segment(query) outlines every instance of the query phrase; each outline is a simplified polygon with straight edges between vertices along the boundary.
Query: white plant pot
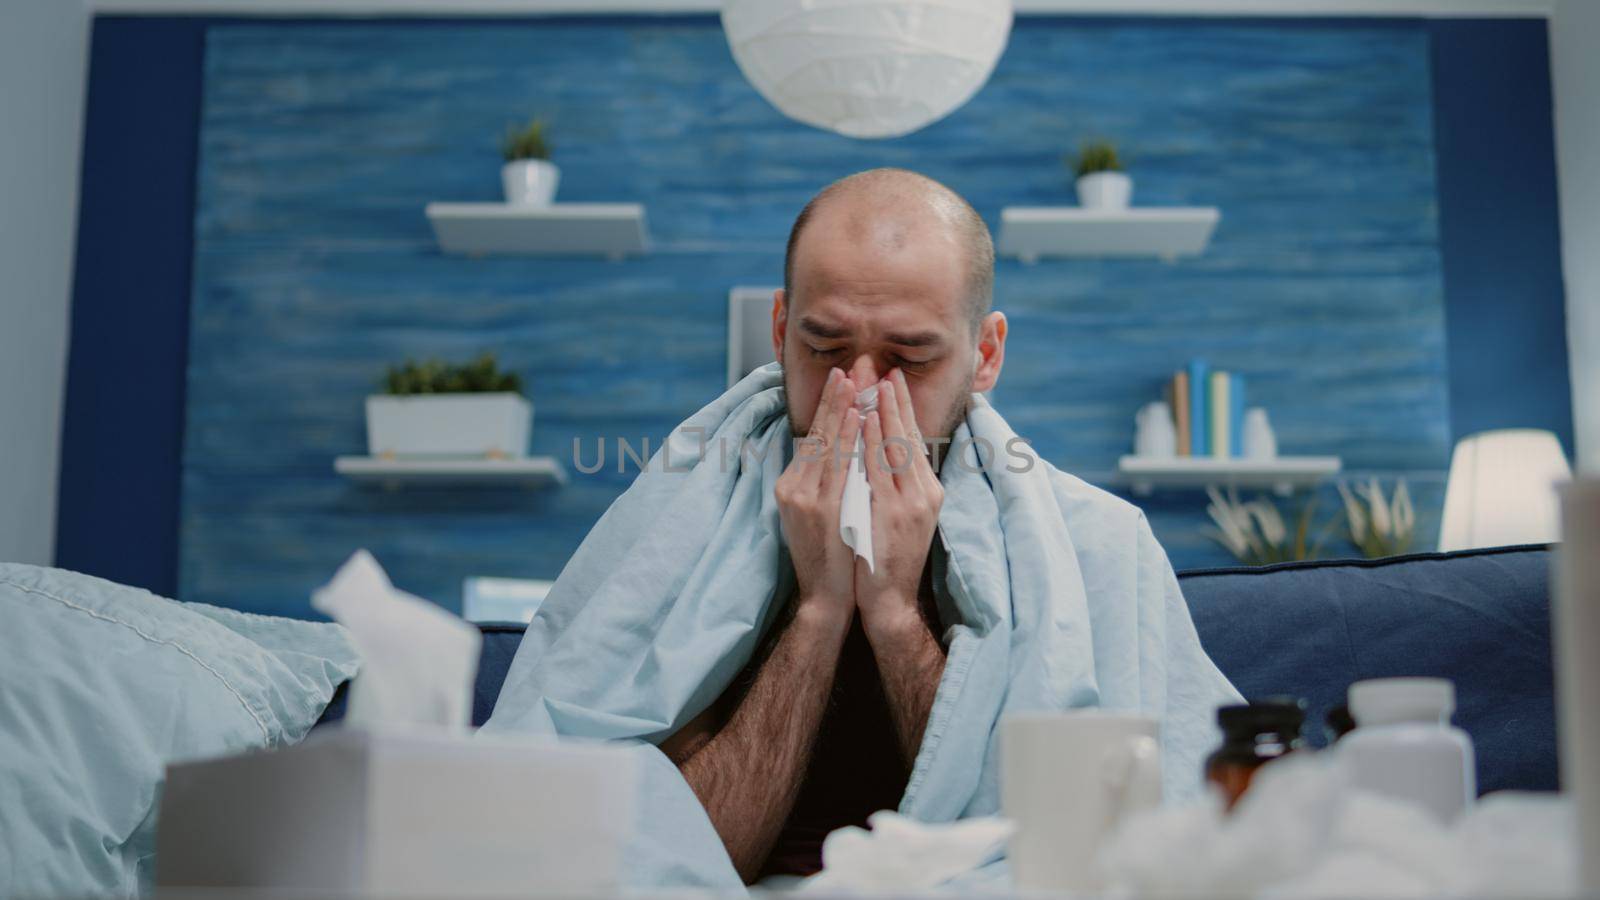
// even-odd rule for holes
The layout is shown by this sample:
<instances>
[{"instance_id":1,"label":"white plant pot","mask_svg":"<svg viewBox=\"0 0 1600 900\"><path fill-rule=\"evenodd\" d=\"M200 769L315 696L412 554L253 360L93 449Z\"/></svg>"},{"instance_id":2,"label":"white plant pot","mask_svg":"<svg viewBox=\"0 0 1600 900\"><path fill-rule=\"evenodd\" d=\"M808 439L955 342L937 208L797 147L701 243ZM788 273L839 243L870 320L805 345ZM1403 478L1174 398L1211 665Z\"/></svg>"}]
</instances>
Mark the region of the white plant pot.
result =
<instances>
[{"instance_id":1,"label":"white plant pot","mask_svg":"<svg viewBox=\"0 0 1600 900\"><path fill-rule=\"evenodd\" d=\"M526 456L533 417L533 405L519 394L504 392L393 396L375 395L366 398L366 416L369 453L373 456L414 457L499 457L518 458Z\"/></svg>"},{"instance_id":2,"label":"white plant pot","mask_svg":"<svg viewBox=\"0 0 1600 900\"><path fill-rule=\"evenodd\" d=\"M502 178L506 202L515 205L546 206L552 203L559 183L560 171L556 165L544 159L519 159L504 164L502 168Z\"/></svg>"},{"instance_id":3,"label":"white plant pot","mask_svg":"<svg viewBox=\"0 0 1600 900\"><path fill-rule=\"evenodd\" d=\"M1077 178L1076 185L1080 206L1087 209L1126 209L1130 203L1133 184L1130 177L1121 172L1101 171Z\"/></svg>"}]
</instances>

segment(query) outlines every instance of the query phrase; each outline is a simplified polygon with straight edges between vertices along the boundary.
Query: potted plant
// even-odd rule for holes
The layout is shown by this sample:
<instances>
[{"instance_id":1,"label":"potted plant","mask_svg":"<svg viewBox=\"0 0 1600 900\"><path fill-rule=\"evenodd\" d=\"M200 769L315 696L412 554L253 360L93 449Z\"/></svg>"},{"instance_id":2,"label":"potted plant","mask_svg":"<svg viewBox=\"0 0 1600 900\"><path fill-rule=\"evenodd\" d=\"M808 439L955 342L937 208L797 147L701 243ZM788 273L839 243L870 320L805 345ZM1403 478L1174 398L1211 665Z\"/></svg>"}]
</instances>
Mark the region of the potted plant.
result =
<instances>
[{"instance_id":1,"label":"potted plant","mask_svg":"<svg viewBox=\"0 0 1600 900\"><path fill-rule=\"evenodd\" d=\"M1124 209L1128 207L1132 191L1132 181L1125 173L1115 145L1108 141L1100 140L1085 144L1077 156L1068 160L1076 175L1076 188L1080 205L1087 209Z\"/></svg>"},{"instance_id":2,"label":"potted plant","mask_svg":"<svg viewBox=\"0 0 1600 900\"><path fill-rule=\"evenodd\" d=\"M1232 488L1225 494L1211 485L1206 491L1211 500L1206 510L1217 527L1203 526L1201 531L1229 551L1243 564L1253 566L1318 558L1323 544L1339 521L1336 516L1319 528L1315 527L1316 496L1312 496L1296 516L1292 534L1285 518L1273 501L1264 497L1243 503Z\"/></svg>"},{"instance_id":3,"label":"potted plant","mask_svg":"<svg viewBox=\"0 0 1600 900\"><path fill-rule=\"evenodd\" d=\"M1411 547L1415 526L1415 513L1405 478L1398 479L1390 499L1386 499L1378 479L1373 477L1364 485L1357 483L1353 490L1342 481L1336 485L1345 505L1349 542L1368 559L1404 554Z\"/></svg>"},{"instance_id":4,"label":"potted plant","mask_svg":"<svg viewBox=\"0 0 1600 900\"><path fill-rule=\"evenodd\" d=\"M544 123L536 118L521 128L511 127L502 140L502 154L505 161L501 172L506 201L511 204L541 206L548 206L552 201L559 183L560 169L549 161L549 149L544 136Z\"/></svg>"},{"instance_id":5,"label":"potted plant","mask_svg":"<svg viewBox=\"0 0 1600 900\"><path fill-rule=\"evenodd\" d=\"M523 397L521 377L499 370L494 356L486 352L470 363L455 366L431 359L420 363L409 361L388 370L384 383L386 393L366 398L366 419L370 455L383 457L525 457L534 413L531 403Z\"/></svg>"}]
</instances>

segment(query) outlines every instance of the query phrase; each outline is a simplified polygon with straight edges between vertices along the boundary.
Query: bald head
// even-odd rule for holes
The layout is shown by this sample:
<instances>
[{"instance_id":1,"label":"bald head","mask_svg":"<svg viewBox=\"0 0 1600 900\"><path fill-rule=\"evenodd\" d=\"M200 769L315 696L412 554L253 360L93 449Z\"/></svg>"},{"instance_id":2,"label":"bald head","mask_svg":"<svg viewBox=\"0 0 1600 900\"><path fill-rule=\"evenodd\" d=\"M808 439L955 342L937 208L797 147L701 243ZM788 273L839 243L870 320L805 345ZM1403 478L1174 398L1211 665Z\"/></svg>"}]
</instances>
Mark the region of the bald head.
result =
<instances>
[{"instance_id":1,"label":"bald head","mask_svg":"<svg viewBox=\"0 0 1600 900\"><path fill-rule=\"evenodd\" d=\"M967 202L939 182L902 169L875 169L847 177L823 189L800 213L790 234L783 289L775 291L772 315L773 348L782 368L789 424L796 436L808 433L825 386L836 376L844 389L860 390L893 378L909 398L917 430L925 437L949 438L963 418L973 395L993 389L1001 373L1007 327L1003 313L990 310L993 278L993 250L987 227Z\"/></svg>"},{"instance_id":2,"label":"bald head","mask_svg":"<svg viewBox=\"0 0 1600 900\"><path fill-rule=\"evenodd\" d=\"M897 168L878 168L850 175L825 187L798 214L788 239L783 285L793 307L797 264L801 263L803 234L811 227L825 227L863 252L892 256L902 253L913 241L949 250L970 326L974 333L992 304L994 253L989 231L982 219L964 199L944 185L919 173Z\"/></svg>"}]
</instances>

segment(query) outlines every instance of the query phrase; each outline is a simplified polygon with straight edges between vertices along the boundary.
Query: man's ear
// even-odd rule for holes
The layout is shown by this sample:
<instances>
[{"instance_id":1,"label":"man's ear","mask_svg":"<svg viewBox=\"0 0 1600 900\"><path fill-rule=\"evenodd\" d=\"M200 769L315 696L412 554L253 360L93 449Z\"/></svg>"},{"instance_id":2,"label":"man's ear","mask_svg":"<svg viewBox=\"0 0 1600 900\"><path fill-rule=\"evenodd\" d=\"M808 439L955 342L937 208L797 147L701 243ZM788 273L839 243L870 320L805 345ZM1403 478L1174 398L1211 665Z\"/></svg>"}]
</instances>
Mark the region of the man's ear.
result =
<instances>
[{"instance_id":1,"label":"man's ear","mask_svg":"<svg viewBox=\"0 0 1600 900\"><path fill-rule=\"evenodd\" d=\"M774 357L781 365L783 361L783 346L786 330L787 313L785 291L781 288L777 288L774 294L774 302L772 310L772 334Z\"/></svg>"},{"instance_id":2,"label":"man's ear","mask_svg":"<svg viewBox=\"0 0 1600 900\"><path fill-rule=\"evenodd\" d=\"M998 381L1003 366L1005 342L1007 334L1007 320L1002 312L993 311L984 318L979 328L976 365L972 391L982 393L991 390Z\"/></svg>"}]
</instances>

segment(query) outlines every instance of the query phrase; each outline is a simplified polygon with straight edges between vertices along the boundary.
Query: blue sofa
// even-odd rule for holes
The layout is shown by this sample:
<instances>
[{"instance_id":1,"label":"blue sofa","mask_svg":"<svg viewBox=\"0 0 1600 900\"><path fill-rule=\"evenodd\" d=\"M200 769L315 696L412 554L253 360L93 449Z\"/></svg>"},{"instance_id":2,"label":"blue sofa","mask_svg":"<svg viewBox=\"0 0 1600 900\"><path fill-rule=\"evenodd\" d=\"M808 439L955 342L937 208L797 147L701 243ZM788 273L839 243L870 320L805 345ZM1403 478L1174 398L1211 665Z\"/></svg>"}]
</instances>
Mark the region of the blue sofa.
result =
<instances>
[{"instance_id":1,"label":"blue sofa","mask_svg":"<svg viewBox=\"0 0 1600 900\"><path fill-rule=\"evenodd\" d=\"M1341 702L1351 681L1383 676L1424 675L1452 678L1458 689L1457 723L1472 735L1477 750L1479 791L1506 789L1555 790L1557 773L1549 615L1549 548L1541 545L1439 554L1420 554L1376 560L1341 560L1185 571L1178 576L1204 646L1245 697L1286 694L1304 697L1309 705L1307 737L1314 746L1325 743L1321 722L1327 709ZM521 624L486 624L474 709L475 725L489 716L523 632ZM323 718L324 722L343 715L342 688Z\"/></svg>"}]
</instances>

